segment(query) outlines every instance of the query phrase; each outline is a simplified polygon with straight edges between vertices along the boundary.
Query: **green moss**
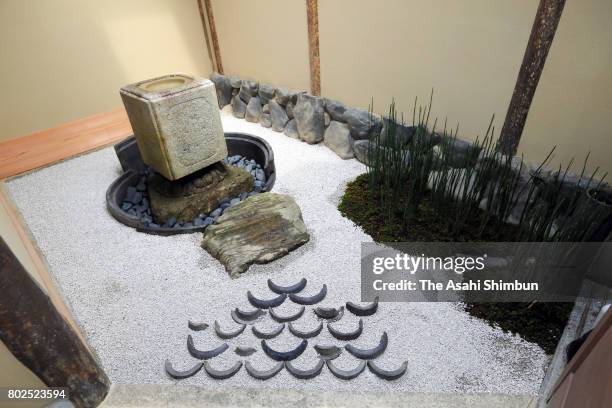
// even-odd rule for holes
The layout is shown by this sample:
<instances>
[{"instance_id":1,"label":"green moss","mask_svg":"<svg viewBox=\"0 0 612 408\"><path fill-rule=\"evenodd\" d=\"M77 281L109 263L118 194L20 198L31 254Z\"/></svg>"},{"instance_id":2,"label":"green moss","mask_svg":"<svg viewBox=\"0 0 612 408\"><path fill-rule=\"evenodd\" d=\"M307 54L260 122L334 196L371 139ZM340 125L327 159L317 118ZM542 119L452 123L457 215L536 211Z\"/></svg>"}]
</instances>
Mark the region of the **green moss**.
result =
<instances>
[{"instance_id":1,"label":"green moss","mask_svg":"<svg viewBox=\"0 0 612 408\"><path fill-rule=\"evenodd\" d=\"M455 234L447 229L447 223L437 215L430 204L430 199L426 194L416 214L407 227L399 211L393 211L381 212L380 199L370 190L367 174L362 174L353 181L349 183L338 207L341 213L361 227L377 242L473 242L508 241L515 235L515 226L507 225L500 229L486 229L482 235L475 234L480 226L476 225L460 234ZM407 197L400 197L396 207L401 207L407 202Z\"/></svg>"},{"instance_id":2,"label":"green moss","mask_svg":"<svg viewBox=\"0 0 612 408\"><path fill-rule=\"evenodd\" d=\"M480 241L499 242L508 241L510 237L516 236L514 227L509 225L499 229L487 228L481 236L468 231L456 236L447 229L447 223L440 219L430 205L429 197L425 197L416 215L407 227L397 211L381 212L380 198L370 191L367 174L363 174L348 185L339 205L339 210L342 215L356 223L377 242L461 242ZM549 354L553 353L569 317L573 304L569 303L470 303L465 305L468 313L504 330L519 334L525 340L536 343ZM405 201L401 197L396 206L402 206ZM471 230L476 231L477 225Z\"/></svg>"}]
</instances>

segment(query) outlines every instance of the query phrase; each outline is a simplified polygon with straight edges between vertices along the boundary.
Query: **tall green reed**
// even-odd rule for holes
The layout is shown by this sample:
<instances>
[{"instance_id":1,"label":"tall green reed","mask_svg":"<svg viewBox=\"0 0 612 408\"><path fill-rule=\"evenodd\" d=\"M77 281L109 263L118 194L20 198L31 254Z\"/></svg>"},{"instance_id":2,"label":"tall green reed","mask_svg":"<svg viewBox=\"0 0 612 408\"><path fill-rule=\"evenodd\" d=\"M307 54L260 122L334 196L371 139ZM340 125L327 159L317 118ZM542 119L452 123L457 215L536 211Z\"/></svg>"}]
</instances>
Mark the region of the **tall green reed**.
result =
<instances>
[{"instance_id":1,"label":"tall green reed","mask_svg":"<svg viewBox=\"0 0 612 408\"><path fill-rule=\"evenodd\" d=\"M511 220L516 226L512 235L506 235L502 239L517 241L578 241L587 239L607 214L606 209L595 211L594 201L584 191L597 191L604 183L605 175L596 180L597 168L580 188L569 188L567 181L573 161L564 169L552 173L545 167L553 154L555 147L538 167L530 168L522 158L503 155L499 149L492 117L483 138L478 137L462 154L456 154L456 145L464 143L458 139L458 128L447 130L446 119L441 134L436 133L437 119L429 127L433 95L433 90L428 104L421 107L415 97L411 127L406 125L402 116L398 119L394 100L390 105L383 130L370 141L368 153L368 171L369 187L387 222L396 222L399 218L407 229L418 214L425 197L449 233L457 236L469 229L472 236L482 236L488 231L499 229ZM584 180L588 159L588 154L578 179ZM372 104L369 119L373 121Z\"/></svg>"}]
</instances>

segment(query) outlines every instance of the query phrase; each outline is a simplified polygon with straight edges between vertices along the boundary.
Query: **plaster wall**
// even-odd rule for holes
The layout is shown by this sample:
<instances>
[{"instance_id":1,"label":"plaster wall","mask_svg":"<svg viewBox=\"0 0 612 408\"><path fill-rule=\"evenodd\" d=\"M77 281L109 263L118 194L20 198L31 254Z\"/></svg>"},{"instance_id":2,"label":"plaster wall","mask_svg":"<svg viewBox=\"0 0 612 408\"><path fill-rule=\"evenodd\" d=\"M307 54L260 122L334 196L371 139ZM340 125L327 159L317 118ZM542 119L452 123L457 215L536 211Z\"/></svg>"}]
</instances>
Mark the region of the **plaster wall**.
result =
<instances>
[{"instance_id":1,"label":"plaster wall","mask_svg":"<svg viewBox=\"0 0 612 408\"><path fill-rule=\"evenodd\" d=\"M558 162L567 163L575 157L575 168L580 169L586 156L590 151L589 166L590 170L600 167L599 176L605 172L612 173L612 26L609 22L612 12L612 2L605 0L566 1L562 17L536 92L518 151L529 157L544 159L553 146L557 145L553 165L558 166ZM612 177L608 176L606 180L612 184Z\"/></svg>"},{"instance_id":2,"label":"plaster wall","mask_svg":"<svg viewBox=\"0 0 612 408\"><path fill-rule=\"evenodd\" d=\"M0 67L0 140L15 137L56 126L61 123L112 110L122 105L118 91L122 85L177 71L208 77L212 69L196 0L117 0L95 1L67 0L1 0L0 5L0 48L3 52Z\"/></svg>"},{"instance_id":3,"label":"plaster wall","mask_svg":"<svg viewBox=\"0 0 612 408\"><path fill-rule=\"evenodd\" d=\"M459 135L468 140L484 134L492 114L497 135L501 129L537 9L538 1L520 0L509 2L435 0L427 2L416 0L329 0L318 1L319 18L322 95L340 100L350 106L367 108L373 98L375 112L386 113L392 98L407 121L411 121L415 96L424 104L434 88L432 117L438 117L438 128L447 120L450 128L459 124ZM567 3L527 121L520 148L528 161L535 163L542 161L553 146L558 145L552 165L576 158L575 170L579 168L586 154L591 150L590 169L599 166L606 171L612 171L610 127L612 114L612 78L609 74L612 64L612 27L606 21L612 13L612 4L605 0L587 0ZM225 71L228 73L309 91L308 47L305 2L229 0L212 0Z\"/></svg>"},{"instance_id":4,"label":"plaster wall","mask_svg":"<svg viewBox=\"0 0 612 408\"><path fill-rule=\"evenodd\" d=\"M212 8L219 40L224 71L229 75L238 75L245 78L287 87L306 90L310 89L308 41L306 18L306 1L266 0L255 1L247 0L212 0Z\"/></svg>"}]
</instances>

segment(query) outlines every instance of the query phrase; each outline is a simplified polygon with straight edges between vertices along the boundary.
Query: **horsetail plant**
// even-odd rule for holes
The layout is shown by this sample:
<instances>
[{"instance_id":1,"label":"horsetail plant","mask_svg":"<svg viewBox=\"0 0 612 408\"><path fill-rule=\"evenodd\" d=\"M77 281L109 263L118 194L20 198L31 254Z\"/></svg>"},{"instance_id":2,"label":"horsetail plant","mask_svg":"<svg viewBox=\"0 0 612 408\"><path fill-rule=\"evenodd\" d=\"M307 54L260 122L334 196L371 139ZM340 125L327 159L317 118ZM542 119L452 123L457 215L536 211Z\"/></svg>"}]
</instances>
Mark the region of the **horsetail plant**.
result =
<instances>
[{"instance_id":1,"label":"horsetail plant","mask_svg":"<svg viewBox=\"0 0 612 408\"><path fill-rule=\"evenodd\" d=\"M593 201L586 192L602 188L605 176L596 182L597 168L582 187L574 190L565 187L572 163L552 174L544 170L555 149L553 148L543 162L535 169L529 169L522 158L502 154L495 136L494 115L491 119L483 139L477 138L465 148L463 154L456 154L457 145L466 143L458 140L458 127L447 132L446 120L441 134L436 133L437 120L429 127L433 96L433 89L429 102L424 108L414 100L412 126L406 126L402 116L399 121L394 100L390 105L387 117L382 118L384 128L369 142L367 172L372 199L376 200L387 223L401 218L404 228L408 228L419 212L425 198L452 235L458 236L467 229L476 229L476 236L482 236L487 229L497 229L511 221L515 226L514 235L503 239L517 241L574 241L587 239L612 209L593 211ZM588 161L588 154L578 180L583 181ZM372 103L369 110L371 124L374 120Z\"/></svg>"}]
</instances>

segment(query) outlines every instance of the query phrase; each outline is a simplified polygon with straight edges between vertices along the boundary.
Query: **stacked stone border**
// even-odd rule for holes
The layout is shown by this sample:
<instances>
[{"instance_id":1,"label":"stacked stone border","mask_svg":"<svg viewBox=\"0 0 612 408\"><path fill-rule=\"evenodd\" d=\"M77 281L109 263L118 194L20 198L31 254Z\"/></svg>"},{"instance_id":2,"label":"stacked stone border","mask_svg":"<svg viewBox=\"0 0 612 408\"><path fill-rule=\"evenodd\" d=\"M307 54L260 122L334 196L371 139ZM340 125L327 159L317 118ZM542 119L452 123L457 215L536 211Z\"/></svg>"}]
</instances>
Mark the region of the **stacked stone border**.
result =
<instances>
[{"instance_id":1,"label":"stacked stone border","mask_svg":"<svg viewBox=\"0 0 612 408\"><path fill-rule=\"evenodd\" d=\"M310 144L322 143L343 159L355 159L367 165L369 145L374 138L380 134L380 141L384 139L384 129L388 119L361 109L349 107L340 101L313 95L305 91L300 91L242 78L211 73L210 79L215 85L220 110L230 106L233 116L252 122ZM456 137L443 154L439 146L434 147L436 155L444 154L448 156L447 163L452 167L459 168L467 165L464 159L465 155L476 146L470 142ZM563 185L582 189L590 183L589 177L567 173ZM415 127L396 123L396 135L405 146L414 133ZM552 177L556 170L544 166L540 173L546 178ZM523 161L524 176L529 177L528 173L537 167ZM435 144L439 144L443 139L442 135L431 133ZM519 167L522 158L516 156L512 161L513 167ZM601 187L612 193L610 186L606 183ZM481 154L476 161L489 159ZM409 160L409 151L405 155Z\"/></svg>"},{"instance_id":2,"label":"stacked stone border","mask_svg":"<svg viewBox=\"0 0 612 408\"><path fill-rule=\"evenodd\" d=\"M213 73L210 78L215 85L220 109L230 106L233 116L252 122L310 144L322 143L343 159L355 158L366 164L369 140L383 129L383 119L377 115L372 115L366 110L348 107L339 101L312 95L305 91L300 91L245 79Z\"/></svg>"}]
</instances>

